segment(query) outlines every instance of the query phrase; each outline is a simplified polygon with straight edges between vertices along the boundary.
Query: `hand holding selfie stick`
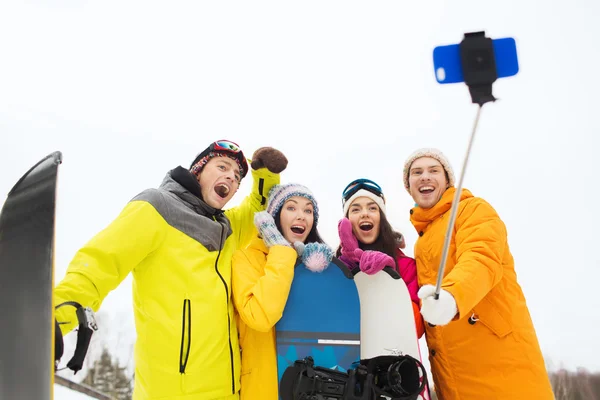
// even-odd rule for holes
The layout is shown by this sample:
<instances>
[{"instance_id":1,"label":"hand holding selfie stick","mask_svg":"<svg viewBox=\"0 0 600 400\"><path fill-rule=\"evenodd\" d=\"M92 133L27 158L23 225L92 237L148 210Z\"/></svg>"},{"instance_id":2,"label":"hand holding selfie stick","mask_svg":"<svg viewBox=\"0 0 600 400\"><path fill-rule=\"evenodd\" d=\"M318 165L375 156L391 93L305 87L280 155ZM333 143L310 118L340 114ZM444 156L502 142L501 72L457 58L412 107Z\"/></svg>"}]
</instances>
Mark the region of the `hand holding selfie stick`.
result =
<instances>
[{"instance_id":1,"label":"hand holding selfie stick","mask_svg":"<svg viewBox=\"0 0 600 400\"><path fill-rule=\"evenodd\" d=\"M438 271L437 280L434 298L439 299L440 291L452 235L461 194L464 177L483 105L488 102L497 100L492 93L492 85L498 77L492 39L486 38L484 32L465 33L463 41L459 45L461 67L464 81L469 88L472 103L478 104L478 108L459 179L453 200L440 263Z\"/></svg>"}]
</instances>

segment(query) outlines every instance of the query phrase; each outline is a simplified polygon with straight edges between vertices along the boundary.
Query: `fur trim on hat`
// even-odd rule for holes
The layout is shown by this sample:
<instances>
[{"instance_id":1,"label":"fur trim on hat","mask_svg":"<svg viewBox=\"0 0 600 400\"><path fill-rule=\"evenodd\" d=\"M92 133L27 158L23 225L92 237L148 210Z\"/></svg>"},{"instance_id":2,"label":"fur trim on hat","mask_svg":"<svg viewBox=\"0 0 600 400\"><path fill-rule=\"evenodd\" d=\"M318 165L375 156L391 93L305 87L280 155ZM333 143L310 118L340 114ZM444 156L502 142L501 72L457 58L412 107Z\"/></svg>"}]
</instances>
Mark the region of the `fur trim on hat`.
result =
<instances>
[{"instance_id":1,"label":"fur trim on hat","mask_svg":"<svg viewBox=\"0 0 600 400\"><path fill-rule=\"evenodd\" d=\"M268 203L266 211L270 213L274 218L289 198L296 196L304 197L313 203L313 213L314 219L313 226L317 225L319 213L318 209L318 205L312 192L304 186L299 184L290 183L286 184L282 184L273 186L270 191L268 197Z\"/></svg>"},{"instance_id":2,"label":"fur trim on hat","mask_svg":"<svg viewBox=\"0 0 600 400\"><path fill-rule=\"evenodd\" d=\"M413 162L418 159L424 157L430 157L439 161L442 166L447 174L449 186L454 186L455 180L454 173L451 165L448 159L440 150L433 148L422 148L417 150L409 156L404 165L403 175L405 188L410 194L409 185L409 176L410 168Z\"/></svg>"},{"instance_id":3,"label":"fur trim on hat","mask_svg":"<svg viewBox=\"0 0 600 400\"><path fill-rule=\"evenodd\" d=\"M369 191L364 189L360 189L351 196L348 200L344 202L343 207L343 215L346 216L351 205L354 200L360 197L366 197L374 201L379 207L384 214L386 211L385 201L384 198L380 197Z\"/></svg>"}]
</instances>

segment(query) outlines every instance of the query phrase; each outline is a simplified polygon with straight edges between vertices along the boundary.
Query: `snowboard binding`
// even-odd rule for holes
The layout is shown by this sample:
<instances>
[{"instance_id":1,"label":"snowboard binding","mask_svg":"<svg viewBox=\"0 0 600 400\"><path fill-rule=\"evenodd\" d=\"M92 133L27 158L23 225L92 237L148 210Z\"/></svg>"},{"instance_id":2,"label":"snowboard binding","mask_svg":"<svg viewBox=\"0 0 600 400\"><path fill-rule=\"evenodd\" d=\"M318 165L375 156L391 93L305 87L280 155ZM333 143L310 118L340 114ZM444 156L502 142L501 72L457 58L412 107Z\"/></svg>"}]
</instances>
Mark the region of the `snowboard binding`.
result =
<instances>
[{"instance_id":1,"label":"snowboard binding","mask_svg":"<svg viewBox=\"0 0 600 400\"><path fill-rule=\"evenodd\" d=\"M88 307L82 307L79 303L70 301L59 304L56 308L68 305L72 306L76 308L76 314L78 321L78 330L76 347L73 356L68 362L66 367L72 370L75 374L82 369L84 360L88 350L93 333L98 330L98 328L93 310ZM61 331L60 330L59 322L55 320L55 371L59 371L58 366L64 351L64 345Z\"/></svg>"},{"instance_id":2,"label":"snowboard binding","mask_svg":"<svg viewBox=\"0 0 600 400\"><path fill-rule=\"evenodd\" d=\"M385 398L395 400L416 400L427 384L427 380L425 368L419 360L407 355L381 356L359 361L355 369L351 369L346 373L331 369L315 366L313 358L309 356L302 360L298 360L291 366L286 369L281 380L280 393L282 400L377 400Z\"/></svg>"}]
</instances>

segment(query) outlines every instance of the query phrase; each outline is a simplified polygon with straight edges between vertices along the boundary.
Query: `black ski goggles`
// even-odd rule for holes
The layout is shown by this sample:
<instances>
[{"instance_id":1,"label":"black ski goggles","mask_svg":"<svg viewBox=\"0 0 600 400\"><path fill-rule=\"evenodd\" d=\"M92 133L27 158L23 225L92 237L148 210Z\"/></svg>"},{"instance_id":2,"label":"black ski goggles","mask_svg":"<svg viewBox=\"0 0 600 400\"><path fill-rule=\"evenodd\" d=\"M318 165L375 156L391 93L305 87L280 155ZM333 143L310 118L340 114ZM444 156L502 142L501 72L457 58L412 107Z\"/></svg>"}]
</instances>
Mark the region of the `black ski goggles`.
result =
<instances>
[{"instance_id":1,"label":"black ski goggles","mask_svg":"<svg viewBox=\"0 0 600 400\"><path fill-rule=\"evenodd\" d=\"M353 195L361 189L367 190L368 191L383 199L384 199L384 195L380 186L372 180L361 178L353 181L347 185L343 192L342 199L342 203L344 203L350 199Z\"/></svg>"}]
</instances>

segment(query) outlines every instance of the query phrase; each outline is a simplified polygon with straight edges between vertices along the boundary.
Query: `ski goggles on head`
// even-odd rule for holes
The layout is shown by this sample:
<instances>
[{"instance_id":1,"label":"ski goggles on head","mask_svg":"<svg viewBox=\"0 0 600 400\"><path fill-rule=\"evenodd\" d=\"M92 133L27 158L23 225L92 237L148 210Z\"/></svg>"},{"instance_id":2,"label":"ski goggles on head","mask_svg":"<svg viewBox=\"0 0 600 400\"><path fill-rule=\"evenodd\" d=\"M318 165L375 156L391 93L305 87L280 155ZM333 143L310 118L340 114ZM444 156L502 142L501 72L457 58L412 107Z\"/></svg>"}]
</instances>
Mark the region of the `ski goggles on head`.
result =
<instances>
[{"instance_id":1,"label":"ski goggles on head","mask_svg":"<svg viewBox=\"0 0 600 400\"><path fill-rule=\"evenodd\" d=\"M234 153L240 153L241 151L240 147L234 142L226 140L218 140L220 141L215 141L212 145L211 144L212 150L221 151L226 151Z\"/></svg>"},{"instance_id":2,"label":"ski goggles on head","mask_svg":"<svg viewBox=\"0 0 600 400\"><path fill-rule=\"evenodd\" d=\"M206 158L205 162L197 169L200 170L210 157L211 153L218 154L216 153L227 154L227 156L236 160L240 168L241 177L243 178L247 173L249 169L247 161L242 151L237 143L227 140L217 140L211 144L196 157L190 168L193 168L195 164L202 160L204 158Z\"/></svg>"},{"instance_id":3,"label":"ski goggles on head","mask_svg":"<svg viewBox=\"0 0 600 400\"><path fill-rule=\"evenodd\" d=\"M357 179L348 184L344 190L342 196L342 202L344 203L350 199L355 193L362 189L366 190L384 199L384 195L380 186L372 180L361 178L362 179Z\"/></svg>"}]
</instances>

